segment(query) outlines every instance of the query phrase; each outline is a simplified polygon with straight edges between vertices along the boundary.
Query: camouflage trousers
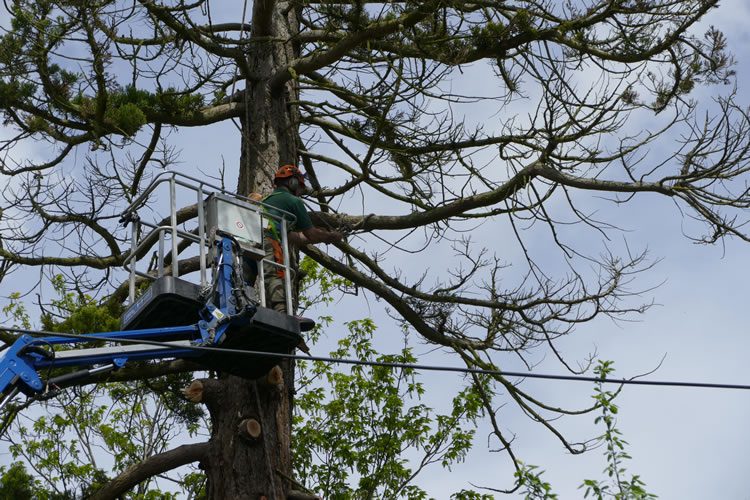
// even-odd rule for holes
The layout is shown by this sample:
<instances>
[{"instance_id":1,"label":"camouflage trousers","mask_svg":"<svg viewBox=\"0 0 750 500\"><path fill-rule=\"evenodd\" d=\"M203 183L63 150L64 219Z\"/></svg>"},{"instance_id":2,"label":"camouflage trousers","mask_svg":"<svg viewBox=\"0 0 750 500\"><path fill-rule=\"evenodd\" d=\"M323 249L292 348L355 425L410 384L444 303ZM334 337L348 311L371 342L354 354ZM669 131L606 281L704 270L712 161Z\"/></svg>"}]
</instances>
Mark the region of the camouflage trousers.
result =
<instances>
[{"instance_id":1,"label":"camouflage trousers","mask_svg":"<svg viewBox=\"0 0 750 500\"><path fill-rule=\"evenodd\" d=\"M272 238L266 238L265 243L265 254L263 268L263 273L265 293L265 306L280 312L287 313L286 304L284 271L282 267L272 265L270 262L274 262L283 265L283 255L280 251L280 246ZM246 258L243 261L243 276L246 286L255 286L258 273L258 263L252 259ZM290 251L290 267L294 274L295 265L294 254Z\"/></svg>"}]
</instances>

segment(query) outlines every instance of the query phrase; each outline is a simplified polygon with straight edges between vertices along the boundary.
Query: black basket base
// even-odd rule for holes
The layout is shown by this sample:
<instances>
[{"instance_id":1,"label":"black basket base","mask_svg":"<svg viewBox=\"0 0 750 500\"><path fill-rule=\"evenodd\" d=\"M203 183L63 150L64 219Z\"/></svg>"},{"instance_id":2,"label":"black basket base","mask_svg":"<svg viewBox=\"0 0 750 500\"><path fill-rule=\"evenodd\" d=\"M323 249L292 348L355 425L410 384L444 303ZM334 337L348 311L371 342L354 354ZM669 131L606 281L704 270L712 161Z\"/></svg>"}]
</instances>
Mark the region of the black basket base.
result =
<instances>
[{"instance_id":1,"label":"black basket base","mask_svg":"<svg viewBox=\"0 0 750 500\"><path fill-rule=\"evenodd\" d=\"M273 354L291 354L294 350L303 340L299 328L299 323L295 318L264 307L258 307L255 314L246 325L232 326L227 332L223 341L217 347L237 351L237 354L224 352L208 353L195 360L210 369L250 379L258 378L267 374L272 367L280 363L283 358ZM266 355L247 354L246 351L270 353Z\"/></svg>"},{"instance_id":2,"label":"black basket base","mask_svg":"<svg viewBox=\"0 0 750 500\"><path fill-rule=\"evenodd\" d=\"M200 286L172 276L165 276L155 280L147 290L131 305L127 309L121 319L121 330L129 330L183 326L197 323L199 319L199 313L204 305L200 298Z\"/></svg>"}]
</instances>

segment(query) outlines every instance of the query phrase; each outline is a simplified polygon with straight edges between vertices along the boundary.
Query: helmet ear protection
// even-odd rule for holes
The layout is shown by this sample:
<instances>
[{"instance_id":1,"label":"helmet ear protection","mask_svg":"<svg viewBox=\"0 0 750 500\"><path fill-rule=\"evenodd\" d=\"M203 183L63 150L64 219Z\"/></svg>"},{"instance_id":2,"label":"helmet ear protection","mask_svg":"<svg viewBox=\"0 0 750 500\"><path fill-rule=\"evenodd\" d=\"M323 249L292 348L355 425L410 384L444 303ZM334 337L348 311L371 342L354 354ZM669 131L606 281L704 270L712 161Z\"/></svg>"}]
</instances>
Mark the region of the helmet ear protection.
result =
<instances>
[{"instance_id":1,"label":"helmet ear protection","mask_svg":"<svg viewBox=\"0 0 750 500\"><path fill-rule=\"evenodd\" d=\"M298 190L306 190L304 174L299 169L299 168L293 165L284 165L277 170L274 177L274 182L278 183L283 182L286 187L291 191L296 193Z\"/></svg>"},{"instance_id":2,"label":"helmet ear protection","mask_svg":"<svg viewBox=\"0 0 750 500\"><path fill-rule=\"evenodd\" d=\"M291 177L286 180L286 185L289 189L290 191L295 192L300 188L300 182L298 177L294 176L295 177Z\"/></svg>"}]
</instances>

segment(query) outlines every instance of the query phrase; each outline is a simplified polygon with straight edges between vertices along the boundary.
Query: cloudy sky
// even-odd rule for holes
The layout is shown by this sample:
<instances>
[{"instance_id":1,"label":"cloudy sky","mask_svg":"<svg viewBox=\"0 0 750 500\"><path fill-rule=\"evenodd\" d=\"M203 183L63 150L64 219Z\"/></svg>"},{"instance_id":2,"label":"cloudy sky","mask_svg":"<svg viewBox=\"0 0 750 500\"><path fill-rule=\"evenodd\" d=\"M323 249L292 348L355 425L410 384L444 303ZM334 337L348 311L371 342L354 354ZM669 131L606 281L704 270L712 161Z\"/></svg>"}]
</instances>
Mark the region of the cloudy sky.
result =
<instances>
[{"instance_id":1,"label":"cloudy sky","mask_svg":"<svg viewBox=\"0 0 750 500\"><path fill-rule=\"evenodd\" d=\"M614 360L618 376L627 377L660 368L647 378L657 380L750 384L746 361L750 346L747 323L748 307L747 284L750 273L747 265L750 247L734 240L712 247L694 245L682 235L687 226L670 200L650 199L610 213L628 231L627 236L632 248L647 248L652 258L662 259L647 278L648 283L664 283L648 295L658 304L635 322L615 324L605 318L582 326L562 344L565 354L580 358L595 348L601 358ZM665 499L750 499L750 480L747 475L747 451L750 439L747 423L750 412L750 395L747 391L632 386L626 387L618 401L621 409L617 424L629 444L628 472L640 475L647 485L647 490ZM528 419L509 413L505 428L516 434L515 447L524 462L539 465L561 499L583 497L578 487L585 478L604 479L603 449L580 456L570 456L550 434ZM750 40L744 22L750 13L747 2L726 1L703 22L723 30L738 61L738 100L742 106L749 106ZM511 464L499 454L482 453L483 439L479 439L472 458L448 476L437 471L429 478L430 489L439 499L441 491L456 489L462 480L490 486L506 486ZM526 380L523 386L541 397L562 403L583 405L592 388L589 384ZM594 432L593 416L566 420L562 425L570 437L587 438ZM537 368L539 372L559 373L559 366L548 359Z\"/></svg>"}]
</instances>

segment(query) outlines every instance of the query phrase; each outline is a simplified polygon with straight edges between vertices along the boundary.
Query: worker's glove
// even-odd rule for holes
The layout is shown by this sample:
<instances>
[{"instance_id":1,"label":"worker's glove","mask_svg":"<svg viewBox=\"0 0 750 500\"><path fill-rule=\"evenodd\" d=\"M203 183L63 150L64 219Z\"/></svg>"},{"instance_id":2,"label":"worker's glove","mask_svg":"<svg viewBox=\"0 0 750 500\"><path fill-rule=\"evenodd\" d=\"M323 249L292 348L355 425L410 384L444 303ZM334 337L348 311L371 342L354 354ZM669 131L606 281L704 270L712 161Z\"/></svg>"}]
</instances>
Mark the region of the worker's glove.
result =
<instances>
[{"instance_id":1,"label":"worker's glove","mask_svg":"<svg viewBox=\"0 0 750 500\"><path fill-rule=\"evenodd\" d=\"M326 243L335 243L341 241L344 237L342 233L338 231L329 231L326 239Z\"/></svg>"}]
</instances>

